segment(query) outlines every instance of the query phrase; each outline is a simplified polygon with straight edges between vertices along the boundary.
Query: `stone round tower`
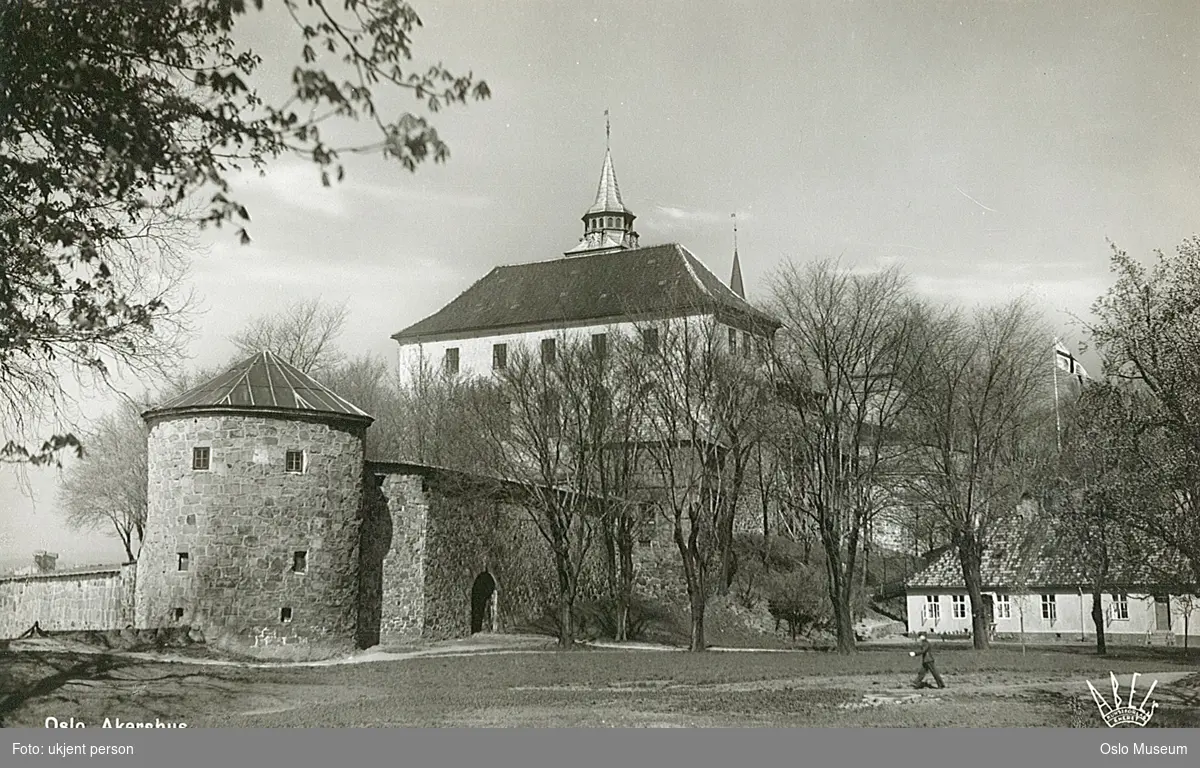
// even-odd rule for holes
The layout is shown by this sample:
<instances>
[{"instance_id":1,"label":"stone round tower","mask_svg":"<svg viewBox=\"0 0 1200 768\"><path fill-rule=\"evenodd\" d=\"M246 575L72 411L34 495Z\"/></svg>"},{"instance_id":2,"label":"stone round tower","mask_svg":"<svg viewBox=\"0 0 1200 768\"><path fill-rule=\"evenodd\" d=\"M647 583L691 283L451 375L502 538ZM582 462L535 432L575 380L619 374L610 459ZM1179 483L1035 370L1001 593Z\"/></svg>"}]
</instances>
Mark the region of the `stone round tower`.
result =
<instances>
[{"instance_id":1,"label":"stone round tower","mask_svg":"<svg viewBox=\"0 0 1200 768\"><path fill-rule=\"evenodd\" d=\"M359 518L363 489L364 439L371 417L271 352L261 352L217 377L142 415L149 426L146 535L138 562L135 595L135 627L146 628L189 626L203 630L208 643L260 648L279 645L353 646L357 621Z\"/></svg>"}]
</instances>

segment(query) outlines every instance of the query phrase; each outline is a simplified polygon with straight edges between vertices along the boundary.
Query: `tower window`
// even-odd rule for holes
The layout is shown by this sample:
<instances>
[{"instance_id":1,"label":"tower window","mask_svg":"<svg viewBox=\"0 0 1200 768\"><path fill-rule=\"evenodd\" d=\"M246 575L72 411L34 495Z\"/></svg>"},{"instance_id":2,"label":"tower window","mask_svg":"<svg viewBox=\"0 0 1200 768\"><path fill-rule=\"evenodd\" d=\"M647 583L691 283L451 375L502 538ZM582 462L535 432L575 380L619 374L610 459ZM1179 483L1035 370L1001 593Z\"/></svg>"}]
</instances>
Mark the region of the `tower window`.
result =
<instances>
[{"instance_id":1,"label":"tower window","mask_svg":"<svg viewBox=\"0 0 1200 768\"><path fill-rule=\"evenodd\" d=\"M657 328L651 327L641 329L641 333L643 346L643 351L647 354L657 354L659 346L659 333Z\"/></svg>"},{"instance_id":2,"label":"tower window","mask_svg":"<svg viewBox=\"0 0 1200 768\"><path fill-rule=\"evenodd\" d=\"M555 364L556 354L556 340L553 338L546 338L541 341L541 359L544 364L551 365Z\"/></svg>"},{"instance_id":3,"label":"tower window","mask_svg":"<svg viewBox=\"0 0 1200 768\"><path fill-rule=\"evenodd\" d=\"M443 369L444 373L453 375L459 373L459 348L453 347L446 349L443 361Z\"/></svg>"},{"instance_id":4,"label":"tower window","mask_svg":"<svg viewBox=\"0 0 1200 768\"><path fill-rule=\"evenodd\" d=\"M210 468L210 447L193 447L192 469L196 471L208 471Z\"/></svg>"},{"instance_id":5,"label":"tower window","mask_svg":"<svg viewBox=\"0 0 1200 768\"><path fill-rule=\"evenodd\" d=\"M300 450L289 450L286 452L285 467L286 472L291 473L303 473L304 469L304 452Z\"/></svg>"},{"instance_id":6,"label":"tower window","mask_svg":"<svg viewBox=\"0 0 1200 768\"><path fill-rule=\"evenodd\" d=\"M185 552L177 553L177 570L181 572L188 571L190 566L190 560L189 553Z\"/></svg>"},{"instance_id":7,"label":"tower window","mask_svg":"<svg viewBox=\"0 0 1200 768\"><path fill-rule=\"evenodd\" d=\"M297 573L306 573L307 569L307 551L294 551L292 572Z\"/></svg>"},{"instance_id":8,"label":"tower window","mask_svg":"<svg viewBox=\"0 0 1200 768\"><path fill-rule=\"evenodd\" d=\"M181 607L176 607L174 610L174 617L175 621L182 621L184 614L184 609Z\"/></svg>"},{"instance_id":9,"label":"tower window","mask_svg":"<svg viewBox=\"0 0 1200 768\"><path fill-rule=\"evenodd\" d=\"M289 607L282 607L280 613L280 623L290 623L292 619L292 609Z\"/></svg>"},{"instance_id":10,"label":"tower window","mask_svg":"<svg viewBox=\"0 0 1200 768\"><path fill-rule=\"evenodd\" d=\"M493 357L492 364L493 370L504 370L507 366L507 344L493 344Z\"/></svg>"}]
</instances>

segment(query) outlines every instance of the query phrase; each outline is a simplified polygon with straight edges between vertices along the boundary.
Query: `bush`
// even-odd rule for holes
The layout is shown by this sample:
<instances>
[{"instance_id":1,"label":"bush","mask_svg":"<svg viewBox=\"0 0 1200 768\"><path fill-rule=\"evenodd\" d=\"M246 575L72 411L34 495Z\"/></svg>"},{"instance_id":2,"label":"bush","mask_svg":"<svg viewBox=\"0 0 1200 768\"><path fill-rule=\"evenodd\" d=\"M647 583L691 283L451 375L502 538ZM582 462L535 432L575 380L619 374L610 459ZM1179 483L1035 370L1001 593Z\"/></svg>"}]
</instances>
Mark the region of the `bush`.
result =
<instances>
[{"instance_id":1,"label":"bush","mask_svg":"<svg viewBox=\"0 0 1200 768\"><path fill-rule=\"evenodd\" d=\"M827 595L820 581L813 578L815 574L806 570L798 570L788 573L770 575L766 589L768 608L778 624L786 621L793 642L799 635L810 634L814 631L828 627L832 616Z\"/></svg>"},{"instance_id":2,"label":"bush","mask_svg":"<svg viewBox=\"0 0 1200 768\"><path fill-rule=\"evenodd\" d=\"M583 641L589 641L601 638L615 639L617 627L617 602L612 597L593 600L580 600L574 606L572 615L576 639ZM635 594L628 605L626 639L630 641L646 641L648 633L660 634L674 632L673 619L669 611L659 605ZM549 608L539 617L530 622L527 628L536 633L559 637L560 620L558 608Z\"/></svg>"}]
</instances>

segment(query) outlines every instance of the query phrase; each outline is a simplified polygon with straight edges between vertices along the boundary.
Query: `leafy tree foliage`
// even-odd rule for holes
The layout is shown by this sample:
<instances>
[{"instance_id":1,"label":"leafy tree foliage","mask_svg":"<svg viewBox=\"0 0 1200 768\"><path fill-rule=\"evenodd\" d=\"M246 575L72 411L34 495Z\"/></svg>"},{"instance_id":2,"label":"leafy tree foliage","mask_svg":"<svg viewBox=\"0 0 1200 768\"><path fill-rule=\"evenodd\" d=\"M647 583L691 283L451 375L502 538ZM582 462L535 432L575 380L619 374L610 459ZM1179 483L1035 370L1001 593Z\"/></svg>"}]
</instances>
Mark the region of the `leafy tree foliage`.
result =
<instances>
[{"instance_id":1,"label":"leafy tree foliage","mask_svg":"<svg viewBox=\"0 0 1200 768\"><path fill-rule=\"evenodd\" d=\"M0 393L12 416L54 380L61 362L105 376L112 361L145 362L157 328L170 311L164 296L136 279L165 223L176 221L203 195L193 219L202 225L235 223L245 243L250 212L230 194L230 175L245 166L260 169L271 159L290 152L313 161L324 184L342 178L344 153L375 151L413 171L424 161L445 161L450 151L426 118L412 112L386 117L379 108L385 93L406 92L424 112L490 95L487 83L435 66L426 68L411 63L413 36L422 21L404 0L277 0L295 25L298 62L291 75L292 93L281 103L271 103L253 83L263 59L238 39L246 14L263 8L263 0L182 0L178 2L28 1L0 5L0 50L4 51L4 82L0 94ZM364 121L375 127L376 141L336 146L324 132L328 120ZM64 446L79 446L73 435L59 435L34 452L11 440L0 457L44 462Z\"/></svg>"}]
</instances>

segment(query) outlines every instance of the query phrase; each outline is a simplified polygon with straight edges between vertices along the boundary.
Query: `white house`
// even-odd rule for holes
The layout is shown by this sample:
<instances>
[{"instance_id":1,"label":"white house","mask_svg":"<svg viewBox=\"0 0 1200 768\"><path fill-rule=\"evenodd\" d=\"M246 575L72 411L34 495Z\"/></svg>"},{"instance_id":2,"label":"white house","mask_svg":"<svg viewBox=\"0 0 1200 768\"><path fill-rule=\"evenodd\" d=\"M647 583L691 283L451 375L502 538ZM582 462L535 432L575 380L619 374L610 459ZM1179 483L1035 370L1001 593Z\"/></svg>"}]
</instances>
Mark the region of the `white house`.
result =
<instances>
[{"instance_id":1,"label":"white house","mask_svg":"<svg viewBox=\"0 0 1200 768\"><path fill-rule=\"evenodd\" d=\"M989 607L996 637L1019 637L1049 641L1095 640L1092 591L1082 559L1087 555L1063 544L1065 537L1055 535L1052 529L1017 517L998 527L985 550L981 569L985 602ZM1121 643L1181 644L1185 631L1191 645L1200 637L1200 597L1183 595L1159 583L1151 563L1142 562L1126 566L1113 566L1101 597L1106 639ZM956 549L951 548L907 581L907 621L909 633L924 631L941 634L960 633L972 629L971 610Z\"/></svg>"}]
</instances>

